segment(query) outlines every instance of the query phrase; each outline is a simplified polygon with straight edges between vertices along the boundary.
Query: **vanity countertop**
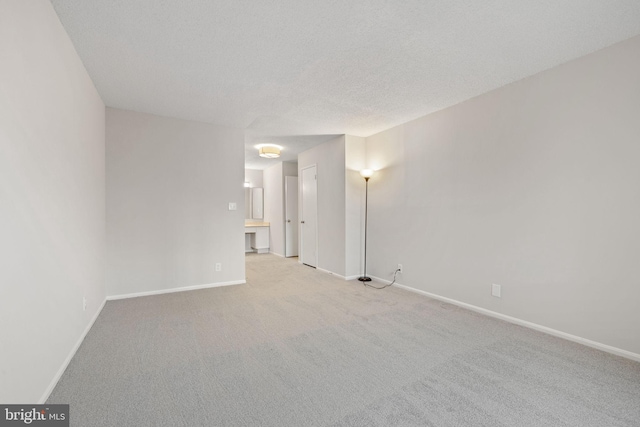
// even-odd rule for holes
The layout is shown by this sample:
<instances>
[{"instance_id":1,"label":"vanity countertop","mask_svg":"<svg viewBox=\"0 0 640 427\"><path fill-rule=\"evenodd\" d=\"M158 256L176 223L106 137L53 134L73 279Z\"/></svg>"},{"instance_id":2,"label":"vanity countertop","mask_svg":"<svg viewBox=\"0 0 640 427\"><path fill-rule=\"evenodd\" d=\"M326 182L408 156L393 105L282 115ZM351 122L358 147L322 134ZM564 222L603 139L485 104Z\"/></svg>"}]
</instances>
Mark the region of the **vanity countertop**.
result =
<instances>
[{"instance_id":1,"label":"vanity countertop","mask_svg":"<svg viewBox=\"0 0 640 427\"><path fill-rule=\"evenodd\" d=\"M267 222L245 222L245 227L269 227L271 223Z\"/></svg>"}]
</instances>

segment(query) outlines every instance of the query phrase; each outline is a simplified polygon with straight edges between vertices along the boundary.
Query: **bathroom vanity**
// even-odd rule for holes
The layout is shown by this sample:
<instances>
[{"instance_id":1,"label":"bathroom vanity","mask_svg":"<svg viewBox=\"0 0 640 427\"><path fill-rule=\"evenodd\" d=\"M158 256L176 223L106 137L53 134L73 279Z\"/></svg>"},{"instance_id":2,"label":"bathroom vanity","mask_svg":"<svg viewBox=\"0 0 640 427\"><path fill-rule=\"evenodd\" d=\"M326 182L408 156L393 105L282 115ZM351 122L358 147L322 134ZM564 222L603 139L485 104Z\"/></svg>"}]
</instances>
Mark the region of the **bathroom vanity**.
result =
<instances>
[{"instance_id":1,"label":"bathroom vanity","mask_svg":"<svg viewBox=\"0 0 640 427\"><path fill-rule=\"evenodd\" d=\"M245 221L245 236L249 236L250 248L258 253L268 253L270 245L269 238L269 222L255 222Z\"/></svg>"}]
</instances>

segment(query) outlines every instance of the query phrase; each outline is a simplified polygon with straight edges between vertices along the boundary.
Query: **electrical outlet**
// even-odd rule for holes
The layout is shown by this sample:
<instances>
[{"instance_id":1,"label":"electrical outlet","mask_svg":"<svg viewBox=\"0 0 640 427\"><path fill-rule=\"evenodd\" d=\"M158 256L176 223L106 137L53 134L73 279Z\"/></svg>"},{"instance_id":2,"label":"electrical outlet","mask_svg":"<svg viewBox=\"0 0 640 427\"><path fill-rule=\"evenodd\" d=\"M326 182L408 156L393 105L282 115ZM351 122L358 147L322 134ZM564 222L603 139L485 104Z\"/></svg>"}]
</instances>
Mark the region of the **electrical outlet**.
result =
<instances>
[{"instance_id":1,"label":"electrical outlet","mask_svg":"<svg viewBox=\"0 0 640 427\"><path fill-rule=\"evenodd\" d=\"M403 271L403 266L402 264L398 264L397 269L399 273L402 273Z\"/></svg>"},{"instance_id":2,"label":"electrical outlet","mask_svg":"<svg viewBox=\"0 0 640 427\"><path fill-rule=\"evenodd\" d=\"M216 263L215 266L215 270L216 272L220 272L222 269L222 264L220 263Z\"/></svg>"},{"instance_id":3,"label":"electrical outlet","mask_svg":"<svg viewBox=\"0 0 640 427\"><path fill-rule=\"evenodd\" d=\"M233 211L237 210L237 205L238 204L230 202L232 203L229 203L228 211L229 209L229 211Z\"/></svg>"},{"instance_id":4,"label":"electrical outlet","mask_svg":"<svg viewBox=\"0 0 640 427\"><path fill-rule=\"evenodd\" d=\"M491 292L492 296L496 297L501 298L501 285L496 284L492 284Z\"/></svg>"},{"instance_id":5,"label":"electrical outlet","mask_svg":"<svg viewBox=\"0 0 640 427\"><path fill-rule=\"evenodd\" d=\"M83 297L83 311L86 311L87 305L87 301L86 297Z\"/></svg>"}]
</instances>

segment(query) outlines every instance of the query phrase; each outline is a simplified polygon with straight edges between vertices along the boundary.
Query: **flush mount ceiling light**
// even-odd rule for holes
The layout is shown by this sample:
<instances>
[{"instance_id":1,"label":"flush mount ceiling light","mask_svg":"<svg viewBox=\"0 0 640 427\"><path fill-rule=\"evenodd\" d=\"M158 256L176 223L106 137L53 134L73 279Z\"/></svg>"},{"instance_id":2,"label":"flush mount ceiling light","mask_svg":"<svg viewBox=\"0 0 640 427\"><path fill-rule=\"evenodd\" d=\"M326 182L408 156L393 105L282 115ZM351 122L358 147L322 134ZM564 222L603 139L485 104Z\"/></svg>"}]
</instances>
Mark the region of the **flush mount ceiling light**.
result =
<instances>
[{"instance_id":1,"label":"flush mount ceiling light","mask_svg":"<svg viewBox=\"0 0 640 427\"><path fill-rule=\"evenodd\" d=\"M259 151L259 155L260 157L269 158L276 158L280 157L280 152L282 148L278 146L272 145L262 145L257 147Z\"/></svg>"}]
</instances>

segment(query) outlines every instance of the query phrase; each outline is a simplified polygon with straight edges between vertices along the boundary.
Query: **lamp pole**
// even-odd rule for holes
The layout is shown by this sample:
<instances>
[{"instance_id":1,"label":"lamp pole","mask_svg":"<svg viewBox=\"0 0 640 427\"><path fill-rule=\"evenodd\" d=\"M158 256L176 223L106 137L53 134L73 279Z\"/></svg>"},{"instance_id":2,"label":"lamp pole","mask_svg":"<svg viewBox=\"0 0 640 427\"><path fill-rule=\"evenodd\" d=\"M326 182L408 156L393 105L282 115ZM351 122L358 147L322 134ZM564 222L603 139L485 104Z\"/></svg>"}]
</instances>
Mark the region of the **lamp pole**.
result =
<instances>
[{"instance_id":1,"label":"lamp pole","mask_svg":"<svg viewBox=\"0 0 640 427\"><path fill-rule=\"evenodd\" d=\"M370 178L373 174L373 170L369 169L365 169L360 172L365 180L365 223L364 246L364 271L363 276L359 277L358 280L364 282L368 282L372 280L371 278L366 275L367 251L367 239L368 217L368 182Z\"/></svg>"}]
</instances>

